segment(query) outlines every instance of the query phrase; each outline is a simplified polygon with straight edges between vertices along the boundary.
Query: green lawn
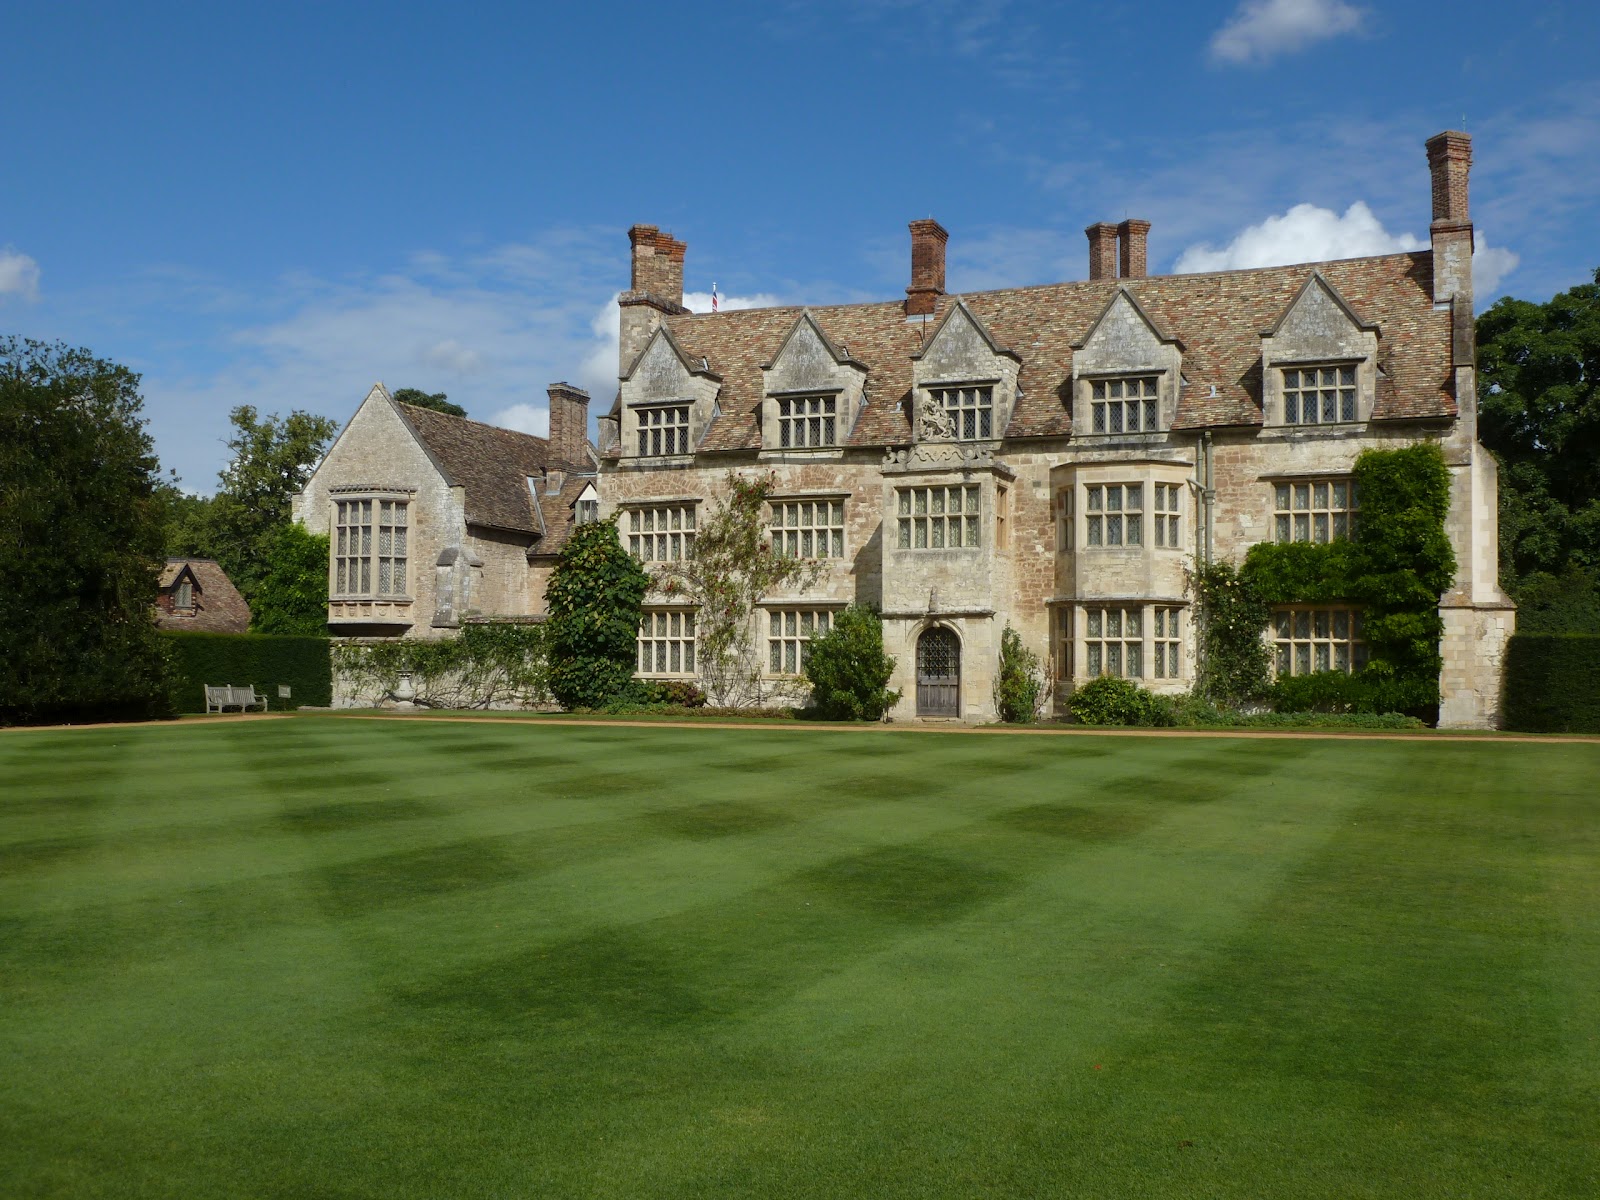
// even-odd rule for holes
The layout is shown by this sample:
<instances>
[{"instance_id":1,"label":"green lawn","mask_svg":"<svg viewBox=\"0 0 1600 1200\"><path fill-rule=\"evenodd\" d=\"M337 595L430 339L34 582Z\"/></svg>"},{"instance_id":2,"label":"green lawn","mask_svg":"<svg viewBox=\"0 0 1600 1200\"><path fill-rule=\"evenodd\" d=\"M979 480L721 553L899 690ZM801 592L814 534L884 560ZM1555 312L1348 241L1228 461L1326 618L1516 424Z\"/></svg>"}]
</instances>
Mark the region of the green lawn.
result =
<instances>
[{"instance_id":1,"label":"green lawn","mask_svg":"<svg viewBox=\"0 0 1600 1200\"><path fill-rule=\"evenodd\" d=\"M1218 1197L1591 1197L1600 1195L1600 745L1083 737L376 722L328 718L0 736L0 1193L7 1197Z\"/></svg>"}]
</instances>

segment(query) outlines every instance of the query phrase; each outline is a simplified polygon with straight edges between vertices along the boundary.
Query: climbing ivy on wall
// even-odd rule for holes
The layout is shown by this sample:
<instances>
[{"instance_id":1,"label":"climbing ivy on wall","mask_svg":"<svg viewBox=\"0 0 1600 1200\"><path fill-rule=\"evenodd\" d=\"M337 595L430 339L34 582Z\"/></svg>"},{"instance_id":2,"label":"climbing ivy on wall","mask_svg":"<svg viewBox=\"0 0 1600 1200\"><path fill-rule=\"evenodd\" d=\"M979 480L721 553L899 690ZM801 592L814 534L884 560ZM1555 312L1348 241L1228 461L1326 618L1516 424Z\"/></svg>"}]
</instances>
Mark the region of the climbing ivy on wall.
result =
<instances>
[{"instance_id":1,"label":"climbing ivy on wall","mask_svg":"<svg viewBox=\"0 0 1600 1200\"><path fill-rule=\"evenodd\" d=\"M1425 443L1392 450L1367 450L1357 458L1352 477L1360 500L1360 517L1353 539L1326 543L1262 543L1251 548L1239 574L1267 608L1282 604L1343 601L1362 606L1369 660L1362 677L1389 700L1410 710L1438 704L1439 643L1443 628L1437 605L1454 578L1456 561L1445 526L1449 507L1450 473L1437 444Z\"/></svg>"}]
</instances>

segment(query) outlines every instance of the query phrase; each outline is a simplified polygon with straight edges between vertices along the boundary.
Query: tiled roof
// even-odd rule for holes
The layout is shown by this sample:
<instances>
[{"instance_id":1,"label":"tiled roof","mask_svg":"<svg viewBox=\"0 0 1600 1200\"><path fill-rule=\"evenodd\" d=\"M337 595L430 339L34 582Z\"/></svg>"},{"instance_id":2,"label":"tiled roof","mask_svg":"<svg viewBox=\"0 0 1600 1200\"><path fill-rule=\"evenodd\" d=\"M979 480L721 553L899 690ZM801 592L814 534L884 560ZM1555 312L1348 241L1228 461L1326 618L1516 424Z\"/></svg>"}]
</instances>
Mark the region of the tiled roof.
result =
<instances>
[{"instance_id":1,"label":"tiled roof","mask_svg":"<svg viewBox=\"0 0 1600 1200\"><path fill-rule=\"evenodd\" d=\"M180 610L171 613L158 608L157 625L163 629L221 633L245 633L252 619L249 607L221 566L211 559L166 559L159 578L159 589L164 593L175 587L186 566L196 582L193 611Z\"/></svg>"},{"instance_id":2,"label":"tiled roof","mask_svg":"<svg viewBox=\"0 0 1600 1200\"><path fill-rule=\"evenodd\" d=\"M568 474L558 492L549 493L541 492L538 501L545 525L545 535L531 553L544 554L559 553L574 525L576 500L584 488L597 482L591 466L589 475Z\"/></svg>"},{"instance_id":3,"label":"tiled roof","mask_svg":"<svg viewBox=\"0 0 1600 1200\"><path fill-rule=\"evenodd\" d=\"M551 465L547 439L401 403L396 405L440 467L448 484L465 488L466 519L470 523L534 534L542 528L533 508L528 478L542 479L547 465Z\"/></svg>"},{"instance_id":4,"label":"tiled roof","mask_svg":"<svg viewBox=\"0 0 1600 1200\"><path fill-rule=\"evenodd\" d=\"M1380 327L1375 420L1455 416L1450 350L1451 313L1432 308L1431 251L1241 271L1067 283L940 297L936 312L925 320L907 320L901 301L812 308L811 314L830 341L867 366L867 402L847 444L873 446L910 441L909 418L897 408L912 384L912 357L958 299L964 300L1000 346L1020 355L1019 396L1006 435L1012 437L1070 434L1069 394L1074 344L1083 340L1119 285L1127 288L1164 334L1182 342L1184 379L1173 428L1261 424L1261 333L1275 324L1314 271L1319 271L1362 320ZM668 317L666 323L687 356L704 359L724 381L718 400L720 415L703 437L702 450L756 449L761 444L757 414L763 387L761 367L770 362L803 309L784 307Z\"/></svg>"}]
</instances>

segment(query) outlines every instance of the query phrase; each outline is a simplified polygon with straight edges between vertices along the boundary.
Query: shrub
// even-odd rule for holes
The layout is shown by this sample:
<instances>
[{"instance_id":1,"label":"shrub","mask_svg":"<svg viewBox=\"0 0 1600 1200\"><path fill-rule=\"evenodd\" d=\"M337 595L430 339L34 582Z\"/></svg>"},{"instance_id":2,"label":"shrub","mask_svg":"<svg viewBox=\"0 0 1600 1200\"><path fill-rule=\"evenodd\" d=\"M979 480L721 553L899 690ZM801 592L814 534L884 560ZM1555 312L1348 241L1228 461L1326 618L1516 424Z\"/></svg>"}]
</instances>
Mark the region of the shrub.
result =
<instances>
[{"instance_id":1,"label":"shrub","mask_svg":"<svg viewBox=\"0 0 1600 1200\"><path fill-rule=\"evenodd\" d=\"M1002 632L999 670L994 687L994 702L1001 721L1008 723L1030 724L1036 722L1048 696L1048 688L1038 655L1024 646L1020 637L1008 623Z\"/></svg>"},{"instance_id":2,"label":"shrub","mask_svg":"<svg viewBox=\"0 0 1600 1200\"><path fill-rule=\"evenodd\" d=\"M485 622L465 625L455 637L439 639L395 639L372 643L348 643L335 647L334 658L349 687L381 697L395 686L401 674L411 674L417 703L424 707L455 709L483 709L500 706L529 706L549 700L545 626L506 622Z\"/></svg>"},{"instance_id":3,"label":"shrub","mask_svg":"<svg viewBox=\"0 0 1600 1200\"><path fill-rule=\"evenodd\" d=\"M180 712L197 713L205 711L203 686L229 684L237 686L253 685L258 693L267 697L269 710L308 706L323 707L332 703L332 669L329 638L308 636L163 632L160 638L171 649L177 681L175 698ZM291 688L291 696L285 700L279 697L280 684Z\"/></svg>"},{"instance_id":4,"label":"shrub","mask_svg":"<svg viewBox=\"0 0 1600 1200\"><path fill-rule=\"evenodd\" d=\"M809 641L803 675L812 686L811 706L814 714L828 720L878 720L900 699L900 693L886 688L895 668L895 660L883 652L882 622L875 610L853 605L839 612L830 631Z\"/></svg>"},{"instance_id":5,"label":"shrub","mask_svg":"<svg viewBox=\"0 0 1600 1200\"><path fill-rule=\"evenodd\" d=\"M1198 666L1196 690L1215 704L1234 705L1255 701L1266 691L1269 675L1269 651L1262 637L1271 611L1252 581L1227 561L1193 567L1188 576L1188 585L1195 598L1195 625Z\"/></svg>"},{"instance_id":6,"label":"shrub","mask_svg":"<svg viewBox=\"0 0 1600 1200\"><path fill-rule=\"evenodd\" d=\"M1170 697L1155 694L1129 680L1105 674L1078 688L1067 701L1066 706L1074 720L1085 724L1123 726L1168 727L1177 723L1178 703Z\"/></svg>"},{"instance_id":7,"label":"shrub","mask_svg":"<svg viewBox=\"0 0 1600 1200\"><path fill-rule=\"evenodd\" d=\"M1437 703L1437 689L1432 680L1396 677L1370 671L1352 674L1336 671L1325 671L1306 675L1280 678L1272 687L1270 697L1271 707L1278 713L1397 713L1428 714Z\"/></svg>"},{"instance_id":8,"label":"shrub","mask_svg":"<svg viewBox=\"0 0 1600 1200\"><path fill-rule=\"evenodd\" d=\"M1517 634L1509 641L1506 663L1503 723L1507 729L1529 732L1600 732L1600 636L1580 634Z\"/></svg>"},{"instance_id":9,"label":"shrub","mask_svg":"<svg viewBox=\"0 0 1600 1200\"><path fill-rule=\"evenodd\" d=\"M651 583L648 574L621 544L614 519L577 526L563 549L547 589L549 616L547 623L550 691L563 708L601 708L629 691L635 665L642 601Z\"/></svg>"},{"instance_id":10,"label":"shrub","mask_svg":"<svg viewBox=\"0 0 1600 1200\"><path fill-rule=\"evenodd\" d=\"M704 707L708 701L705 692L695 684L686 680L671 680L661 682L657 686L662 697L662 702L687 709Z\"/></svg>"}]
</instances>

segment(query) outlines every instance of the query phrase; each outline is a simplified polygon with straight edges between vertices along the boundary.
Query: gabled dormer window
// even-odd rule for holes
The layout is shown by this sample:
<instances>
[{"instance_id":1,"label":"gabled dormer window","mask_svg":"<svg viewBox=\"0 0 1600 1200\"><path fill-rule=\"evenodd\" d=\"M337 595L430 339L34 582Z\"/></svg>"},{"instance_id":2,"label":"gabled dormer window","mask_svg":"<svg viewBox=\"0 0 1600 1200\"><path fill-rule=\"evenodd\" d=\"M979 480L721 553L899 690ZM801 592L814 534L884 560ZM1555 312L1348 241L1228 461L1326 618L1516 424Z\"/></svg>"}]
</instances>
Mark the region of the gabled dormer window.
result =
<instances>
[{"instance_id":1,"label":"gabled dormer window","mask_svg":"<svg viewBox=\"0 0 1600 1200\"><path fill-rule=\"evenodd\" d=\"M935 400L950 416L954 425L956 438L963 441L988 440L993 437L994 395L992 385L930 389Z\"/></svg>"},{"instance_id":2,"label":"gabled dormer window","mask_svg":"<svg viewBox=\"0 0 1600 1200\"><path fill-rule=\"evenodd\" d=\"M837 395L814 395L810 396L785 396L776 398L778 437L778 448L811 448L838 445L838 411L839 401Z\"/></svg>"},{"instance_id":3,"label":"gabled dormer window","mask_svg":"<svg viewBox=\"0 0 1600 1200\"><path fill-rule=\"evenodd\" d=\"M686 403L679 405L665 405L642 408L638 411L638 453L642 456L680 455L689 453L689 423L690 405Z\"/></svg>"},{"instance_id":4,"label":"gabled dormer window","mask_svg":"<svg viewBox=\"0 0 1600 1200\"><path fill-rule=\"evenodd\" d=\"M193 582L185 577L178 585L176 590L175 607L181 610L193 610L194 604Z\"/></svg>"},{"instance_id":5,"label":"gabled dormer window","mask_svg":"<svg viewBox=\"0 0 1600 1200\"><path fill-rule=\"evenodd\" d=\"M1090 382L1092 432L1097 433L1111 433L1153 431L1160 428L1159 374L1149 374L1096 380Z\"/></svg>"},{"instance_id":6,"label":"gabled dormer window","mask_svg":"<svg viewBox=\"0 0 1600 1200\"><path fill-rule=\"evenodd\" d=\"M1357 390L1357 366L1353 364L1284 368L1282 377L1284 423L1309 425L1353 422L1358 419Z\"/></svg>"}]
</instances>

